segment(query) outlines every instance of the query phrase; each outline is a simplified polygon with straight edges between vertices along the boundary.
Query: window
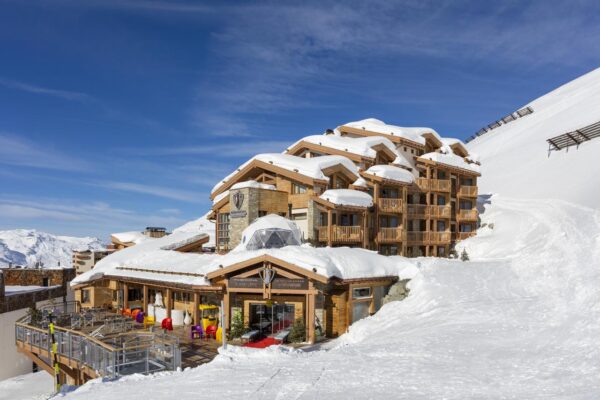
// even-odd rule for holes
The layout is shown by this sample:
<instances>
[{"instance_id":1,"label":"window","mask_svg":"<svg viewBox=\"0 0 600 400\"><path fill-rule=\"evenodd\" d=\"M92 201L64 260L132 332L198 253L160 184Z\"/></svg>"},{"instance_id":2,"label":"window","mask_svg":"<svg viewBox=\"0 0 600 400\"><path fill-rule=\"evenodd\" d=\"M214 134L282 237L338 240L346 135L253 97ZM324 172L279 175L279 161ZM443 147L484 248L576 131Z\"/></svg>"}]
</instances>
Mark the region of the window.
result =
<instances>
[{"instance_id":1,"label":"window","mask_svg":"<svg viewBox=\"0 0 600 400\"><path fill-rule=\"evenodd\" d=\"M399 198L399 190L396 188L383 188L381 191L381 197L384 198L391 198L395 199Z\"/></svg>"},{"instance_id":2,"label":"window","mask_svg":"<svg viewBox=\"0 0 600 400\"><path fill-rule=\"evenodd\" d=\"M408 147L404 146L404 152L407 152L407 148Z\"/></svg>"},{"instance_id":3,"label":"window","mask_svg":"<svg viewBox=\"0 0 600 400\"><path fill-rule=\"evenodd\" d=\"M335 189L342 189L347 188L348 184L343 180L338 177L339 178L335 179Z\"/></svg>"},{"instance_id":4,"label":"window","mask_svg":"<svg viewBox=\"0 0 600 400\"><path fill-rule=\"evenodd\" d=\"M141 288L128 288L128 301L139 301L143 299L143 292Z\"/></svg>"},{"instance_id":5,"label":"window","mask_svg":"<svg viewBox=\"0 0 600 400\"><path fill-rule=\"evenodd\" d=\"M460 227L460 231L463 232L472 232L472 226L470 225L461 225Z\"/></svg>"},{"instance_id":6,"label":"window","mask_svg":"<svg viewBox=\"0 0 600 400\"><path fill-rule=\"evenodd\" d=\"M437 256L440 257L444 257L445 255L445 247L438 247L437 250Z\"/></svg>"},{"instance_id":7,"label":"window","mask_svg":"<svg viewBox=\"0 0 600 400\"><path fill-rule=\"evenodd\" d=\"M447 176L445 171L437 171L437 175L438 179L447 179Z\"/></svg>"},{"instance_id":8,"label":"window","mask_svg":"<svg viewBox=\"0 0 600 400\"><path fill-rule=\"evenodd\" d=\"M192 294L187 292L176 292L178 291L174 292L174 300L178 302L190 303L192 300Z\"/></svg>"},{"instance_id":9,"label":"window","mask_svg":"<svg viewBox=\"0 0 600 400\"><path fill-rule=\"evenodd\" d=\"M445 221L438 221L437 224L437 230L438 232L442 232L446 230L446 225Z\"/></svg>"},{"instance_id":10,"label":"window","mask_svg":"<svg viewBox=\"0 0 600 400\"><path fill-rule=\"evenodd\" d=\"M223 248L228 246L229 242L229 231L230 217L229 213L219 213L217 221L218 234L218 238L217 245Z\"/></svg>"},{"instance_id":11,"label":"window","mask_svg":"<svg viewBox=\"0 0 600 400\"><path fill-rule=\"evenodd\" d=\"M44 277L42 281L42 286L47 287L49 286L49 279L48 277Z\"/></svg>"},{"instance_id":12,"label":"window","mask_svg":"<svg viewBox=\"0 0 600 400\"><path fill-rule=\"evenodd\" d=\"M306 186L295 183L293 183L292 186L292 194L302 194L306 193L307 189L307 187Z\"/></svg>"},{"instance_id":13,"label":"window","mask_svg":"<svg viewBox=\"0 0 600 400\"><path fill-rule=\"evenodd\" d=\"M414 149L411 149L411 154L414 154Z\"/></svg>"},{"instance_id":14,"label":"window","mask_svg":"<svg viewBox=\"0 0 600 400\"><path fill-rule=\"evenodd\" d=\"M352 292L352 298L355 299L366 299L371 297L371 287L364 287L360 288L354 288Z\"/></svg>"},{"instance_id":15,"label":"window","mask_svg":"<svg viewBox=\"0 0 600 400\"><path fill-rule=\"evenodd\" d=\"M446 204L446 198L442 196L438 196L437 199L437 204L441 206L447 205Z\"/></svg>"},{"instance_id":16,"label":"window","mask_svg":"<svg viewBox=\"0 0 600 400\"><path fill-rule=\"evenodd\" d=\"M85 290L81 290L81 302L84 303L89 303L90 301L90 296L89 289L83 289Z\"/></svg>"},{"instance_id":17,"label":"window","mask_svg":"<svg viewBox=\"0 0 600 400\"><path fill-rule=\"evenodd\" d=\"M363 301L359 302L355 302L351 305L353 306L352 313L352 322L355 322L361 319L365 318L369 316L370 302L368 301Z\"/></svg>"}]
</instances>

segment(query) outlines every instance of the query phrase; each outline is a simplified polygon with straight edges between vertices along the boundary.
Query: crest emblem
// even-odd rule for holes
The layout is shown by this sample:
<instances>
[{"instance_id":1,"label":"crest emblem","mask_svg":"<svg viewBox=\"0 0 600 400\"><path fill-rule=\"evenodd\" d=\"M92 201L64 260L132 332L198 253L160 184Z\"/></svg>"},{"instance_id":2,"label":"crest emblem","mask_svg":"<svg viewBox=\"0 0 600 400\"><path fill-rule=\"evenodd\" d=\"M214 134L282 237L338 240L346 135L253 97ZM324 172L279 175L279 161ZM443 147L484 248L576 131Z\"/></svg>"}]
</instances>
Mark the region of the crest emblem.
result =
<instances>
[{"instance_id":1,"label":"crest emblem","mask_svg":"<svg viewBox=\"0 0 600 400\"><path fill-rule=\"evenodd\" d=\"M259 277L263 280L264 284L268 286L273 280L275 278L276 272L275 270L269 269L265 267L262 271L259 272Z\"/></svg>"},{"instance_id":2,"label":"crest emblem","mask_svg":"<svg viewBox=\"0 0 600 400\"><path fill-rule=\"evenodd\" d=\"M234 205L238 211L242 206L244 201L244 194L239 191L233 194L233 201Z\"/></svg>"}]
</instances>

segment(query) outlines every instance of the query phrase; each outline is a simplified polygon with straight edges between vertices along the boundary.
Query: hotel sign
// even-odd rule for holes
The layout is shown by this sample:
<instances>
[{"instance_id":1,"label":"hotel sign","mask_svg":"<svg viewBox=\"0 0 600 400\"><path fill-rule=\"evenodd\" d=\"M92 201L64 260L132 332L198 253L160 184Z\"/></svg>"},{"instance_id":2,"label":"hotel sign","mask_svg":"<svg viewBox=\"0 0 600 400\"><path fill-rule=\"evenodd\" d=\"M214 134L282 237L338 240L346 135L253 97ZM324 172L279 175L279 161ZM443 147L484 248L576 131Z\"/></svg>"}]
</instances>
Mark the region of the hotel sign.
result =
<instances>
[{"instance_id":1,"label":"hotel sign","mask_svg":"<svg viewBox=\"0 0 600 400\"><path fill-rule=\"evenodd\" d=\"M298 279L276 278L271 282L271 290L308 290L308 279ZM263 285L263 280L259 277L252 277L248 278L230 278L228 286L233 289L237 288L250 289L262 289Z\"/></svg>"}]
</instances>

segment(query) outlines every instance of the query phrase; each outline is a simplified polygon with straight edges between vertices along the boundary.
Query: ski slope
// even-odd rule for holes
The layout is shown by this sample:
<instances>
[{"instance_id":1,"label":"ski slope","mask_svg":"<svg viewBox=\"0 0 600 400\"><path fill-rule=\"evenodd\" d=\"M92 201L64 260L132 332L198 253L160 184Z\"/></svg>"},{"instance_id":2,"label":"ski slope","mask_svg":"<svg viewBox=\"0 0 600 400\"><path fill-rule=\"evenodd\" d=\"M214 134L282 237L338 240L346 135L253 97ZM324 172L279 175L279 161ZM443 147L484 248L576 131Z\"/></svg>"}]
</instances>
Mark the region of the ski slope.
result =
<instances>
[{"instance_id":1,"label":"ski slope","mask_svg":"<svg viewBox=\"0 0 600 400\"><path fill-rule=\"evenodd\" d=\"M479 182L480 193L500 193L506 196L525 198L556 198L600 209L600 185L597 178L600 174L600 163L597 158L600 153L600 138L594 139L579 146L549 154L547 139L600 121L600 68L568 83L526 105L533 108L533 113L501 126L475 139L467 145L469 151L480 155L482 164L482 177Z\"/></svg>"},{"instance_id":2,"label":"ski slope","mask_svg":"<svg viewBox=\"0 0 600 400\"><path fill-rule=\"evenodd\" d=\"M72 263L72 254L73 250L98 250L104 247L100 239L89 237L77 238L79 237L59 236L35 230L22 229L0 231L0 267L6 267L11 263L15 265L34 267L37 262L43 262L43 267L52 268L57 267L60 261L60 266L70 268Z\"/></svg>"}]
</instances>

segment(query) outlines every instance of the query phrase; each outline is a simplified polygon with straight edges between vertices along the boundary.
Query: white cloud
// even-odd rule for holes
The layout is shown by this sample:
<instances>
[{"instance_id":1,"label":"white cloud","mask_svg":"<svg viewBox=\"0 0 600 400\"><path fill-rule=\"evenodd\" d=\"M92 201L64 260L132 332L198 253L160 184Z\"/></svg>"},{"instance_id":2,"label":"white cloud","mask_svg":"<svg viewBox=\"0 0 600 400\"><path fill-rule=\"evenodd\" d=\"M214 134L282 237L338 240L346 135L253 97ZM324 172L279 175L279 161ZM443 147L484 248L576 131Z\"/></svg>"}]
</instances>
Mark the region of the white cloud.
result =
<instances>
[{"instance_id":1,"label":"white cloud","mask_svg":"<svg viewBox=\"0 0 600 400\"><path fill-rule=\"evenodd\" d=\"M116 181L112 182L98 182L93 184L93 185L111 189L121 190L124 191L144 194L181 201L190 202L198 202L200 199L206 197L201 194L190 191L143 184L130 182L119 182Z\"/></svg>"},{"instance_id":2,"label":"white cloud","mask_svg":"<svg viewBox=\"0 0 600 400\"><path fill-rule=\"evenodd\" d=\"M81 92L53 89L32 84L9 79L0 79L0 85L12 89L24 91L29 93L47 95L73 101L88 101L93 100L93 97L87 94Z\"/></svg>"}]
</instances>

